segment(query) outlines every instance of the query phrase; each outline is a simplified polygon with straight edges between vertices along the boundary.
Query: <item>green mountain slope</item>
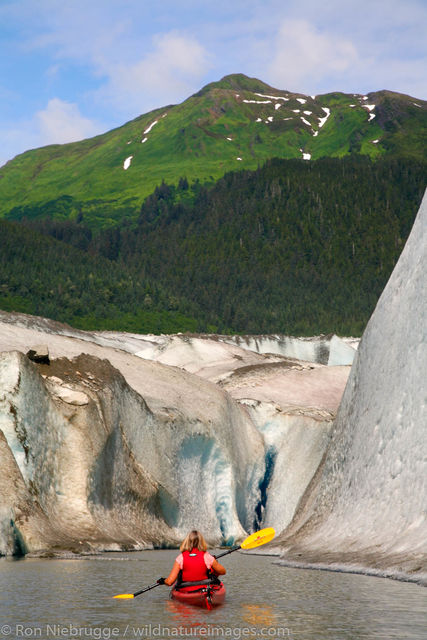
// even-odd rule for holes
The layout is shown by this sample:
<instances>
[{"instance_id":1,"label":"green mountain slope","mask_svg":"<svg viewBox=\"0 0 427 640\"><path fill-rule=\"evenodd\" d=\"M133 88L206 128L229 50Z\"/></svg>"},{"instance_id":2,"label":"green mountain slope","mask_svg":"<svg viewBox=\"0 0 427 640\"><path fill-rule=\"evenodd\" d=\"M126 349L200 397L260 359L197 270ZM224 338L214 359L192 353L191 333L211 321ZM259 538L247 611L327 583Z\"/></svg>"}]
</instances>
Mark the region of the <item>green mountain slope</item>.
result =
<instances>
[{"instance_id":1,"label":"green mountain slope","mask_svg":"<svg viewBox=\"0 0 427 640\"><path fill-rule=\"evenodd\" d=\"M255 169L271 157L313 160L326 156L342 157L355 152L375 159L387 155L422 159L426 158L427 103L410 97L385 91L371 93L365 96L336 93L313 97L277 90L256 79L237 74L208 85L182 103L153 111L103 135L76 143L50 146L29 151L15 158L0 169L0 217L18 219L49 215L59 218L79 219L83 216L86 224L94 228L113 226L125 218L136 221L143 200L163 181L176 185L182 176L203 182L216 180L230 170ZM46 204L68 195L59 209Z\"/></svg>"},{"instance_id":2,"label":"green mountain slope","mask_svg":"<svg viewBox=\"0 0 427 640\"><path fill-rule=\"evenodd\" d=\"M119 272L129 272L135 281L156 282L161 291L172 291L168 304L185 314L195 316L200 329L224 332L305 334L330 333L360 335L374 308L409 233L425 188L427 164L411 159L384 157L374 162L367 156L354 155L343 158L323 158L311 162L273 159L256 171L230 172L209 188L183 181L176 187L163 183L144 201L137 226L124 225L93 234L80 222L53 220L48 218L26 221L25 225L82 248L90 255L116 265ZM141 303L140 296L135 302L135 312ZM116 329L121 328L116 317Z\"/></svg>"}]
</instances>

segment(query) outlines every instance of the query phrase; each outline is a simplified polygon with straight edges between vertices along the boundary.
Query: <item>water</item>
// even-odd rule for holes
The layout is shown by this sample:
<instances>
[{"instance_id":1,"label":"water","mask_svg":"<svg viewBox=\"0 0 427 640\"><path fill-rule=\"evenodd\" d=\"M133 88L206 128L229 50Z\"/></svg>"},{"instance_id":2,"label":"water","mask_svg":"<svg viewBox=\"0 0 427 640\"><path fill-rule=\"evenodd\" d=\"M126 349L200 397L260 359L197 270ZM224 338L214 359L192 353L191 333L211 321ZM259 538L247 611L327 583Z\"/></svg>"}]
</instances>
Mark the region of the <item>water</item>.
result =
<instances>
[{"instance_id":1,"label":"water","mask_svg":"<svg viewBox=\"0 0 427 640\"><path fill-rule=\"evenodd\" d=\"M130 554L107 554L95 557L65 560L50 559L0 560L0 638L225 638L286 638L297 640L425 640L427 636L427 589L411 584L379 578L319 571L291 569L279 565L274 557L252 555L236 552L223 560L228 572L224 580L227 587L227 600L223 606L210 612L176 603L168 599L168 587L160 586L132 600L113 600L115 594L135 591L168 574L177 551L146 551Z\"/></svg>"}]
</instances>

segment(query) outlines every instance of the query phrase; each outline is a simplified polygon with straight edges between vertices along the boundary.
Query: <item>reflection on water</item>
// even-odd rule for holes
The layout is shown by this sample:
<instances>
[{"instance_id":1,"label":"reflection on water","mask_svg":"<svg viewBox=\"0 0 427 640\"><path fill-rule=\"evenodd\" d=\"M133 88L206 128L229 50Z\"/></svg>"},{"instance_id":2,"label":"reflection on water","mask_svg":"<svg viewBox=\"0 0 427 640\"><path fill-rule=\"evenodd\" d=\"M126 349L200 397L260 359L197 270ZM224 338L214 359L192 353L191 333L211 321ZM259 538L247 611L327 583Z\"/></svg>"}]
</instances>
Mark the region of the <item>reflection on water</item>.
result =
<instances>
[{"instance_id":1,"label":"reflection on water","mask_svg":"<svg viewBox=\"0 0 427 640\"><path fill-rule=\"evenodd\" d=\"M241 613L243 622L248 625L252 626L269 627L278 626L278 620L272 607L265 603L261 604L243 604Z\"/></svg>"},{"instance_id":2,"label":"reflection on water","mask_svg":"<svg viewBox=\"0 0 427 640\"><path fill-rule=\"evenodd\" d=\"M18 562L0 558L0 638L30 637L53 638L73 637L112 638L226 637L235 638L252 637L287 638L298 640L427 640L427 589L411 584L371 577L285 568L275 563L274 558L238 553L231 554L224 562L228 572L224 579L227 589L226 604L211 611L188 606L169 599L169 589L161 586L131 600L116 600L111 597L118 593L132 593L154 582L159 576L169 574L176 551L149 551L132 554L106 554L99 557L70 560L48 560L28 559Z\"/></svg>"},{"instance_id":3,"label":"reflection on water","mask_svg":"<svg viewBox=\"0 0 427 640\"><path fill-rule=\"evenodd\" d=\"M172 626L176 627L183 626L186 630L195 629L203 624L203 621L198 608L189 606L177 601L170 599L166 601L166 610L169 614L168 619L173 623ZM189 632L187 635L191 635Z\"/></svg>"}]
</instances>

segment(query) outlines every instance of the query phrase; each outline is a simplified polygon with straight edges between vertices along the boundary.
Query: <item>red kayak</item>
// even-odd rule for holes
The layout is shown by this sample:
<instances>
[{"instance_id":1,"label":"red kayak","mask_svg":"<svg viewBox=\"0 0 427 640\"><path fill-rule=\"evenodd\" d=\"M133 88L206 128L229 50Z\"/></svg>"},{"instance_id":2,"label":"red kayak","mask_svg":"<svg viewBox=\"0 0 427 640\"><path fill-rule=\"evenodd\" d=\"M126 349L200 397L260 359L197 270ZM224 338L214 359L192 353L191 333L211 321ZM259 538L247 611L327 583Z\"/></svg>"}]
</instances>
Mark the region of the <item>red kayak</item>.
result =
<instances>
[{"instance_id":1,"label":"red kayak","mask_svg":"<svg viewBox=\"0 0 427 640\"><path fill-rule=\"evenodd\" d=\"M209 609L223 604L225 599L226 591L222 581L220 584L206 585L202 585L198 588L190 591L172 589L171 594L171 598L182 603Z\"/></svg>"}]
</instances>

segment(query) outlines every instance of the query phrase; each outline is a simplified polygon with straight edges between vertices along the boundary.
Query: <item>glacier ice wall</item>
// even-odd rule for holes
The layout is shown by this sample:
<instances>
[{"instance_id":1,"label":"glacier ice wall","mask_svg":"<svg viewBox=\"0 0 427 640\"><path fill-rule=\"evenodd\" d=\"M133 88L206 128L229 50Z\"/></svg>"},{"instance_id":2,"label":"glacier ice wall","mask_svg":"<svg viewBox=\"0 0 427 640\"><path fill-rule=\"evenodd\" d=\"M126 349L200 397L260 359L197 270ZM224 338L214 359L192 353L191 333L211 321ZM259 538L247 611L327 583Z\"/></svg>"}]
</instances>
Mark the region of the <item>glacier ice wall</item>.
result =
<instances>
[{"instance_id":1,"label":"glacier ice wall","mask_svg":"<svg viewBox=\"0 0 427 640\"><path fill-rule=\"evenodd\" d=\"M294 359L328 365L351 365L355 356L358 340L354 339L339 338L338 336L298 337L279 335L261 335L259 336L222 336L223 340L231 344L236 344L260 354L275 354Z\"/></svg>"},{"instance_id":2,"label":"glacier ice wall","mask_svg":"<svg viewBox=\"0 0 427 640\"><path fill-rule=\"evenodd\" d=\"M199 526L212 544L242 538L251 522L264 469L261 437L246 415L230 397L215 386L178 370L136 359L140 376L161 392L150 408L144 399L108 361L86 355L53 361L49 367L37 367L19 352L6 352L0 356L0 481L0 553L61 548L72 550L138 548L151 544L176 544L188 529ZM180 396L192 393L191 397L173 402L178 388Z\"/></svg>"},{"instance_id":3,"label":"glacier ice wall","mask_svg":"<svg viewBox=\"0 0 427 640\"><path fill-rule=\"evenodd\" d=\"M427 574L427 441L426 437L427 415L426 375L427 369L427 195L425 195L409 238L365 331L345 390L324 462L305 497L293 524L282 537L286 558L314 562L339 563L380 567L411 573Z\"/></svg>"}]
</instances>

